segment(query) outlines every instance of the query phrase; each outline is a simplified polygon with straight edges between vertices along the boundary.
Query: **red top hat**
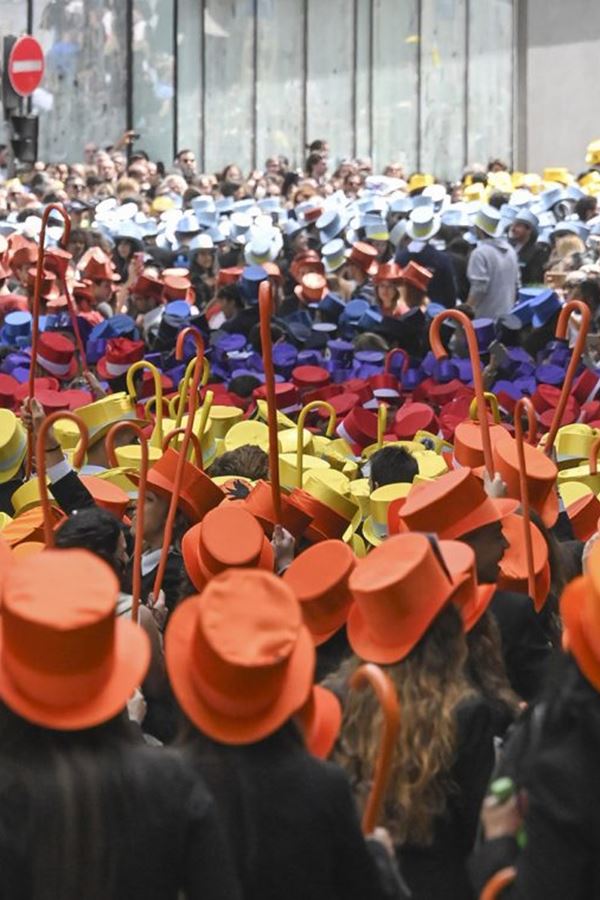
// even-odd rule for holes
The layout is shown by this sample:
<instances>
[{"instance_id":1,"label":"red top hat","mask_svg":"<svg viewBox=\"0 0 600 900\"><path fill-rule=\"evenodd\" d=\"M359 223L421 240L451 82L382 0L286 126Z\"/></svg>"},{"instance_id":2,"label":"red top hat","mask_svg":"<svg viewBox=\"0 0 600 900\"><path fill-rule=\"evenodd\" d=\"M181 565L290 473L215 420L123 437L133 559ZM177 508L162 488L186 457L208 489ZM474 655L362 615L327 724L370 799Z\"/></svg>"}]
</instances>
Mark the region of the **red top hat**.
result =
<instances>
[{"instance_id":1,"label":"red top hat","mask_svg":"<svg viewBox=\"0 0 600 900\"><path fill-rule=\"evenodd\" d=\"M289 271L295 281L299 283L302 277L309 272L317 273L323 275L325 272L324 266L318 254L313 250L307 250L296 255L292 261Z\"/></svg>"},{"instance_id":2,"label":"red top hat","mask_svg":"<svg viewBox=\"0 0 600 900\"><path fill-rule=\"evenodd\" d=\"M292 378L295 385L301 389L313 389L326 386L330 380L330 373L325 369L319 366L299 366L293 369L292 374Z\"/></svg>"},{"instance_id":3,"label":"red top hat","mask_svg":"<svg viewBox=\"0 0 600 900\"><path fill-rule=\"evenodd\" d=\"M337 435L349 443L353 451L357 455L361 455L363 449L373 443L377 440L377 416L374 414L360 407L355 407L343 420L337 427Z\"/></svg>"},{"instance_id":4,"label":"red top hat","mask_svg":"<svg viewBox=\"0 0 600 900\"><path fill-rule=\"evenodd\" d=\"M77 372L77 362L75 356L75 346L70 340L61 334L52 332L42 332L39 336L37 356L35 362L45 371L62 381L70 380L74 378Z\"/></svg>"},{"instance_id":5,"label":"red top hat","mask_svg":"<svg viewBox=\"0 0 600 900\"><path fill-rule=\"evenodd\" d=\"M303 394L303 398L305 403L321 400L327 400L328 401L335 396L343 393L343 386L336 384L329 384L325 386Z\"/></svg>"},{"instance_id":6,"label":"red top hat","mask_svg":"<svg viewBox=\"0 0 600 900\"><path fill-rule=\"evenodd\" d=\"M10 312L17 311L27 311L29 308L29 300L27 296L15 294L0 295L0 316L4 317L6 315Z\"/></svg>"},{"instance_id":7,"label":"red top hat","mask_svg":"<svg viewBox=\"0 0 600 900\"><path fill-rule=\"evenodd\" d=\"M285 382L275 383L275 396L276 408L282 412L297 412L301 407L300 396L297 387L290 383ZM267 390L265 385L262 385L253 391L253 397L257 400L267 400Z\"/></svg>"},{"instance_id":8,"label":"red top hat","mask_svg":"<svg viewBox=\"0 0 600 900\"><path fill-rule=\"evenodd\" d=\"M163 300L167 302L173 300L184 299L190 302L190 293L192 289L191 281L187 277L174 275L169 275L164 277Z\"/></svg>"},{"instance_id":9,"label":"red top hat","mask_svg":"<svg viewBox=\"0 0 600 900\"><path fill-rule=\"evenodd\" d=\"M139 394L139 399L142 400L154 396L154 379L152 371L145 369L142 374L142 379ZM160 377L163 393L165 394L172 390L174 385L172 379L168 376L161 372Z\"/></svg>"},{"instance_id":10,"label":"red top hat","mask_svg":"<svg viewBox=\"0 0 600 900\"><path fill-rule=\"evenodd\" d=\"M327 398L327 402L331 404L338 418L348 415L352 409L359 405L359 400L358 395L350 392L343 392ZM321 419L329 419L329 412L324 406L315 410L317 416ZM308 403L308 396L305 397Z\"/></svg>"},{"instance_id":11,"label":"red top hat","mask_svg":"<svg viewBox=\"0 0 600 900\"><path fill-rule=\"evenodd\" d=\"M236 283L240 277L243 271L242 267L235 267L221 268L217 274L217 286L222 286Z\"/></svg>"},{"instance_id":12,"label":"red top hat","mask_svg":"<svg viewBox=\"0 0 600 900\"><path fill-rule=\"evenodd\" d=\"M12 252L9 257L9 264L13 272L25 265L31 266L37 262L37 257L38 253L36 245L32 243L27 243Z\"/></svg>"},{"instance_id":13,"label":"red top hat","mask_svg":"<svg viewBox=\"0 0 600 900\"><path fill-rule=\"evenodd\" d=\"M403 270L402 276L404 281L421 291L426 293L433 275L431 271L411 260Z\"/></svg>"},{"instance_id":14,"label":"red top hat","mask_svg":"<svg viewBox=\"0 0 600 900\"><path fill-rule=\"evenodd\" d=\"M54 247L45 251L44 256L44 267L55 274L59 278L64 278L67 272L69 263L73 255L59 247Z\"/></svg>"},{"instance_id":15,"label":"red top hat","mask_svg":"<svg viewBox=\"0 0 600 900\"><path fill-rule=\"evenodd\" d=\"M145 274L140 274L130 289L130 294L148 297L152 297L159 301L161 300L164 285L160 280Z\"/></svg>"},{"instance_id":16,"label":"red top hat","mask_svg":"<svg viewBox=\"0 0 600 900\"><path fill-rule=\"evenodd\" d=\"M403 278L403 271L401 267L394 262L389 262L379 266L378 270L373 280L375 284L379 284L383 282L400 283Z\"/></svg>"},{"instance_id":17,"label":"red top hat","mask_svg":"<svg viewBox=\"0 0 600 900\"><path fill-rule=\"evenodd\" d=\"M269 278L273 278L278 281L282 281L282 275L280 267L275 263L271 261L267 261L263 263L262 262L262 266L267 273Z\"/></svg>"},{"instance_id":18,"label":"red top hat","mask_svg":"<svg viewBox=\"0 0 600 900\"><path fill-rule=\"evenodd\" d=\"M378 272L377 253L375 248L364 242L357 242L352 245L350 253L348 257L348 262L357 265L366 275L374 275Z\"/></svg>"},{"instance_id":19,"label":"red top hat","mask_svg":"<svg viewBox=\"0 0 600 900\"><path fill-rule=\"evenodd\" d=\"M315 272L311 272L303 276L300 284L295 286L294 293L299 300L304 303L314 303L319 302L327 295L328 291L327 282L324 276Z\"/></svg>"},{"instance_id":20,"label":"red top hat","mask_svg":"<svg viewBox=\"0 0 600 900\"><path fill-rule=\"evenodd\" d=\"M94 282L101 281L119 281L120 277L116 272L113 264L109 257L99 248L91 248L84 256L80 262L80 271L83 278L88 279Z\"/></svg>"},{"instance_id":21,"label":"red top hat","mask_svg":"<svg viewBox=\"0 0 600 900\"><path fill-rule=\"evenodd\" d=\"M363 404L372 398L373 394L370 386L367 380L355 378L356 379L350 379L342 383L342 386L345 391L358 395L360 404Z\"/></svg>"},{"instance_id":22,"label":"red top hat","mask_svg":"<svg viewBox=\"0 0 600 900\"><path fill-rule=\"evenodd\" d=\"M573 384L571 394L581 406L595 399L600 387L600 376L591 370L586 368Z\"/></svg>"},{"instance_id":23,"label":"red top hat","mask_svg":"<svg viewBox=\"0 0 600 900\"><path fill-rule=\"evenodd\" d=\"M40 298L47 303L58 300L60 296L60 291L57 284L56 275L51 271L44 269L42 273L42 278L40 294ZM36 275L36 269L31 267L28 271L28 288L33 291Z\"/></svg>"},{"instance_id":24,"label":"red top hat","mask_svg":"<svg viewBox=\"0 0 600 900\"><path fill-rule=\"evenodd\" d=\"M134 341L121 337L110 339L107 343L105 355L97 362L97 372L103 380L110 380L124 375L133 363L143 359L145 346L143 341Z\"/></svg>"},{"instance_id":25,"label":"red top hat","mask_svg":"<svg viewBox=\"0 0 600 900\"><path fill-rule=\"evenodd\" d=\"M16 392L19 386L19 382L10 375L6 374L0 374L0 408L4 408L13 409L16 404Z\"/></svg>"},{"instance_id":26,"label":"red top hat","mask_svg":"<svg viewBox=\"0 0 600 900\"><path fill-rule=\"evenodd\" d=\"M34 391L37 397L38 391L47 389L52 390L59 390L60 385L58 379L53 377L36 377L34 380ZM27 382L24 382L15 389L15 399L17 404L27 397L29 392L29 387Z\"/></svg>"},{"instance_id":27,"label":"red top hat","mask_svg":"<svg viewBox=\"0 0 600 900\"><path fill-rule=\"evenodd\" d=\"M432 409L425 404L417 403L405 403L396 413L394 421L394 431L397 438L401 440L411 440L418 431L423 430L437 435L439 428L438 422Z\"/></svg>"},{"instance_id":28,"label":"red top hat","mask_svg":"<svg viewBox=\"0 0 600 900\"><path fill-rule=\"evenodd\" d=\"M66 399L63 392L45 389L36 392L36 398L41 404L44 410L47 415L59 410L68 410L69 406L68 399Z\"/></svg>"}]
</instances>

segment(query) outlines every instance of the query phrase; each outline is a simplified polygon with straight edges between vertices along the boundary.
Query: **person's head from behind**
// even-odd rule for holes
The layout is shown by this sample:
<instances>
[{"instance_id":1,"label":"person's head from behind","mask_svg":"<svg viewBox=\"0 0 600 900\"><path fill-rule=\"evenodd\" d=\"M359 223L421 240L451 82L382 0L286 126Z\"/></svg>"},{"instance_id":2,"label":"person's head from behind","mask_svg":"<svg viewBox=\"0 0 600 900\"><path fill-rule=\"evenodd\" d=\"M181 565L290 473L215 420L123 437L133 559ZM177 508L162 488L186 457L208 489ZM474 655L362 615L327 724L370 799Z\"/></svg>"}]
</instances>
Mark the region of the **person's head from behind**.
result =
<instances>
[{"instance_id":1,"label":"person's head from behind","mask_svg":"<svg viewBox=\"0 0 600 900\"><path fill-rule=\"evenodd\" d=\"M74 511L61 525L55 535L55 546L59 549L79 548L86 549L106 562L113 570L120 580L127 564L127 547L122 525L114 515L99 507L94 506Z\"/></svg>"},{"instance_id":2,"label":"person's head from behind","mask_svg":"<svg viewBox=\"0 0 600 900\"><path fill-rule=\"evenodd\" d=\"M404 447L391 446L382 448L373 454L370 460L370 483L371 491L388 484L401 483L412 483L419 470L416 460Z\"/></svg>"},{"instance_id":3,"label":"person's head from behind","mask_svg":"<svg viewBox=\"0 0 600 900\"><path fill-rule=\"evenodd\" d=\"M592 196L586 196L579 199L575 204L574 211L581 221L585 222L593 218L597 215L597 198Z\"/></svg>"},{"instance_id":4,"label":"person's head from behind","mask_svg":"<svg viewBox=\"0 0 600 900\"><path fill-rule=\"evenodd\" d=\"M237 285L230 284L220 287L217 294L217 300L226 320L232 320L244 307L244 302L240 291Z\"/></svg>"},{"instance_id":5,"label":"person's head from behind","mask_svg":"<svg viewBox=\"0 0 600 900\"><path fill-rule=\"evenodd\" d=\"M262 382L257 377L250 375L238 375L230 380L229 385L229 391L234 394L243 399L247 399L251 398L254 390L261 386Z\"/></svg>"},{"instance_id":6,"label":"person's head from behind","mask_svg":"<svg viewBox=\"0 0 600 900\"><path fill-rule=\"evenodd\" d=\"M568 296L568 300L576 299L584 302L589 308L594 317L600 308L600 284L596 279L588 278L576 284L570 291Z\"/></svg>"},{"instance_id":7,"label":"person's head from behind","mask_svg":"<svg viewBox=\"0 0 600 900\"><path fill-rule=\"evenodd\" d=\"M269 462L268 455L263 449L255 445L243 445L233 450L227 451L217 458L211 467L210 472L211 477L230 475L235 476L241 476L253 480L267 479Z\"/></svg>"}]
</instances>

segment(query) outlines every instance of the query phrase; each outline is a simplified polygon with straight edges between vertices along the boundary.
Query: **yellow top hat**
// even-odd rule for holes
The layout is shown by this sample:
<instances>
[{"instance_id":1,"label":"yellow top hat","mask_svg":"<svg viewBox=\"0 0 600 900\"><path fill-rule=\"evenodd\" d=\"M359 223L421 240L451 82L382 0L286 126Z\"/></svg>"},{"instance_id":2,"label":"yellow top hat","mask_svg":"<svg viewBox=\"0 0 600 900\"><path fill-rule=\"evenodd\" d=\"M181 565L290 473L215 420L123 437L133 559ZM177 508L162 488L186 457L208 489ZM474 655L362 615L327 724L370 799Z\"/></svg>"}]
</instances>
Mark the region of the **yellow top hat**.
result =
<instances>
[{"instance_id":1,"label":"yellow top hat","mask_svg":"<svg viewBox=\"0 0 600 900\"><path fill-rule=\"evenodd\" d=\"M484 202L487 200L488 192L486 186L480 182L476 182L465 187L463 191L463 199L470 202L475 201Z\"/></svg>"},{"instance_id":2,"label":"yellow top hat","mask_svg":"<svg viewBox=\"0 0 600 900\"><path fill-rule=\"evenodd\" d=\"M335 468L343 470L345 464L349 461L356 463L356 459L353 454L352 450L348 443L342 438L338 438L328 442L328 445L322 454L331 464Z\"/></svg>"},{"instance_id":3,"label":"yellow top hat","mask_svg":"<svg viewBox=\"0 0 600 900\"><path fill-rule=\"evenodd\" d=\"M600 472L595 475L591 474L589 465L587 462L580 465L568 468L563 470L559 470L557 478L558 486L560 491L561 486L570 482L580 482L589 487L597 495L600 491Z\"/></svg>"},{"instance_id":4,"label":"yellow top hat","mask_svg":"<svg viewBox=\"0 0 600 900\"><path fill-rule=\"evenodd\" d=\"M488 174L488 184L496 191L504 192L510 194L513 190L513 182L510 173L506 171L500 171L498 172L492 172Z\"/></svg>"},{"instance_id":5,"label":"yellow top hat","mask_svg":"<svg viewBox=\"0 0 600 900\"><path fill-rule=\"evenodd\" d=\"M514 171L510 174L512 187L511 192L512 194L512 189L516 189L522 185L525 174L519 171Z\"/></svg>"},{"instance_id":6,"label":"yellow top hat","mask_svg":"<svg viewBox=\"0 0 600 900\"><path fill-rule=\"evenodd\" d=\"M415 441L407 440L399 440L397 441L385 441L382 446L376 443L369 445L363 451L363 458L368 459L376 452L384 447L402 447L412 454L424 452L426 448L422 444Z\"/></svg>"},{"instance_id":7,"label":"yellow top hat","mask_svg":"<svg viewBox=\"0 0 600 900\"><path fill-rule=\"evenodd\" d=\"M166 195L160 195L152 201L151 208L151 213L161 213L174 208L174 202L172 198Z\"/></svg>"},{"instance_id":8,"label":"yellow top hat","mask_svg":"<svg viewBox=\"0 0 600 900\"><path fill-rule=\"evenodd\" d=\"M314 468L310 469L310 474L313 481L321 482L339 493L343 495L352 497L350 489L352 482L341 472L329 467L327 468ZM304 481L308 476L304 476Z\"/></svg>"},{"instance_id":9,"label":"yellow top hat","mask_svg":"<svg viewBox=\"0 0 600 900\"><path fill-rule=\"evenodd\" d=\"M77 414L84 422L88 429L90 446L105 436L111 427L117 422L125 420L142 425L148 425L147 421L138 418L134 405L128 395L124 392L118 392L77 409ZM80 440L80 433L75 423L66 419L57 421L53 427L57 439L64 449L73 449Z\"/></svg>"},{"instance_id":10,"label":"yellow top hat","mask_svg":"<svg viewBox=\"0 0 600 900\"><path fill-rule=\"evenodd\" d=\"M585 496L593 494L593 492L589 485L575 481L570 482L566 482L559 485L559 494L565 506L566 507Z\"/></svg>"},{"instance_id":11,"label":"yellow top hat","mask_svg":"<svg viewBox=\"0 0 600 900\"><path fill-rule=\"evenodd\" d=\"M278 432L278 440L281 453L290 453L295 452L297 447L298 432L295 426L293 429L283 429ZM303 451L310 453L314 450L312 438L312 433L307 429L303 429L302 434L302 441Z\"/></svg>"},{"instance_id":12,"label":"yellow top hat","mask_svg":"<svg viewBox=\"0 0 600 900\"><path fill-rule=\"evenodd\" d=\"M415 455L419 471L415 479L415 483L417 478L430 480L438 477L444 474L448 471L448 467L443 457L432 450L426 450Z\"/></svg>"},{"instance_id":13,"label":"yellow top hat","mask_svg":"<svg viewBox=\"0 0 600 900\"><path fill-rule=\"evenodd\" d=\"M119 467L124 470L134 470L139 472L141 468L142 451L140 445L127 445L115 448L115 453ZM162 452L159 448L148 446L148 460L150 466L162 457Z\"/></svg>"},{"instance_id":14,"label":"yellow top hat","mask_svg":"<svg viewBox=\"0 0 600 900\"><path fill-rule=\"evenodd\" d=\"M363 535L371 546L379 546L388 535L387 513L390 503L394 500L407 497L412 488L411 483L393 483L378 488L370 495L369 514L363 525Z\"/></svg>"},{"instance_id":15,"label":"yellow top hat","mask_svg":"<svg viewBox=\"0 0 600 900\"><path fill-rule=\"evenodd\" d=\"M210 410L209 419L212 425L213 431L215 438L224 438L230 428L243 419L243 410L237 407L229 406L213 405Z\"/></svg>"},{"instance_id":16,"label":"yellow top hat","mask_svg":"<svg viewBox=\"0 0 600 900\"><path fill-rule=\"evenodd\" d=\"M364 558L367 554L367 549L364 541L360 535L353 533L351 536L349 543L356 556L359 558Z\"/></svg>"},{"instance_id":17,"label":"yellow top hat","mask_svg":"<svg viewBox=\"0 0 600 900\"><path fill-rule=\"evenodd\" d=\"M296 423L284 413L277 409L277 414L276 416L278 429L287 429L296 428ZM258 418L264 422L268 422L268 406L266 400L257 400L257 412Z\"/></svg>"},{"instance_id":18,"label":"yellow top hat","mask_svg":"<svg viewBox=\"0 0 600 900\"><path fill-rule=\"evenodd\" d=\"M11 480L15 476L22 464L27 448L27 439L25 431L20 421L12 411L2 408L0 412L0 484Z\"/></svg>"},{"instance_id":19,"label":"yellow top hat","mask_svg":"<svg viewBox=\"0 0 600 900\"><path fill-rule=\"evenodd\" d=\"M295 487L297 482L297 456L295 452L279 453L279 473L282 486L290 489ZM302 454L302 472L325 470L330 468L329 463L320 457L308 454Z\"/></svg>"},{"instance_id":20,"label":"yellow top hat","mask_svg":"<svg viewBox=\"0 0 600 900\"><path fill-rule=\"evenodd\" d=\"M581 187L589 188L595 185L600 184L600 172L593 170L582 175L579 179L579 183Z\"/></svg>"},{"instance_id":21,"label":"yellow top hat","mask_svg":"<svg viewBox=\"0 0 600 900\"><path fill-rule=\"evenodd\" d=\"M539 194L543 189L543 182L541 176L536 173L525 173L522 177L519 183L514 186L517 187L524 187L529 189L534 194Z\"/></svg>"},{"instance_id":22,"label":"yellow top hat","mask_svg":"<svg viewBox=\"0 0 600 900\"><path fill-rule=\"evenodd\" d=\"M453 449L452 444L445 440L440 436L424 430L420 430L415 433L413 442L419 444L421 448L421 452L429 449L438 454L440 454L445 451L452 453Z\"/></svg>"},{"instance_id":23,"label":"yellow top hat","mask_svg":"<svg viewBox=\"0 0 600 900\"><path fill-rule=\"evenodd\" d=\"M263 450L268 451L269 447L269 436L268 427L265 423L254 420L246 420L236 424L231 427L223 439L226 452L247 444L259 446Z\"/></svg>"},{"instance_id":24,"label":"yellow top hat","mask_svg":"<svg viewBox=\"0 0 600 900\"><path fill-rule=\"evenodd\" d=\"M128 466L125 468L120 467L105 470L97 475L99 479L104 480L118 487L128 495L132 499L137 498L138 494L138 487L128 476L128 472L135 468L135 466ZM118 448L121 449L129 449L127 448Z\"/></svg>"},{"instance_id":25,"label":"yellow top hat","mask_svg":"<svg viewBox=\"0 0 600 900\"><path fill-rule=\"evenodd\" d=\"M369 514L370 500L370 480L367 478L358 478L351 482L349 491L350 495L360 506L362 517L364 518Z\"/></svg>"},{"instance_id":26,"label":"yellow top hat","mask_svg":"<svg viewBox=\"0 0 600 900\"><path fill-rule=\"evenodd\" d=\"M341 517L351 521L357 512L360 512L358 504L348 496L343 494L331 485L321 478L315 477L310 470L303 480L303 486L305 490L318 500L338 513Z\"/></svg>"},{"instance_id":27,"label":"yellow top hat","mask_svg":"<svg viewBox=\"0 0 600 900\"><path fill-rule=\"evenodd\" d=\"M568 461L587 459L589 455L592 444L598 435L596 430L585 424L578 423L560 427L557 433L555 447L557 456Z\"/></svg>"},{"instance_id":28,"label":"yellow top hat","mask_svg":"<svg viewBox=\"0 0 600 900\"><path fill-rule=\"evenodd\" d=\"M11 499L16 517L33 508L40 505L40 493L39 489L38 478L34 476L20 485L12 495ZM49 498L50 504L56 506L58 505L51 494L49 492ZM49 483L49 478L46 482Z\"/></svg>"},{"instance_id":29,"label":"yellow top hat","mask_svg":"<svg viewBox=\"0 0 600 900\"><path fill-rule=\"evenodd\" d=\"M408 192L411 193L417 190L421 190L434 184L434 180L433 176L427 173L414 173L410 178L408 184Z\"/></svg>"},{"instance_id":30,"label":"yellow top hat","mask_svg":"<svg viewBox=\"0 0 600 900\"><path fill-rule=\"evenodd\" d=\"M204 429L200 442L202 452L203 468L206 469L212 464L217 455L217 447L213 432L212 424L209 418ZM176 420L170 419L163 419L163 435L166 437L170 432L176 428ZM203 414L201 409L196 411L194 418L193 432L197 435L200 428ZM179 434L171 441L170 446L175 449L179 449L183 440L183 434ZM187 427L188 415L184 415L181 420L181 428ZM195 457L192 453L191 446L188 452L188 458L195 462Z\"/></svg>"},{"instance_id":31,"label":"yellow top hat","mask_svg":"<svg viewBox=\"0 0 600 900\"><path fill-rule=\"evenodd\" d=\"M588 145L585 158L585 162L589 165L595 165L600 163L600 139L596 139Z\"/></svg>"},{"instance_id":32,"label":"yellow top hat","mask_svg":"<svg viewBox=\"0 0 600 900\"><path fill-rule=\"evenodd\" d=\"M0 531L6 527L9 523L13 521L12 517L5 512L1 511L0 514Z\"/></svg>"},{"instance_id":33,"label":"yellow top hat","mask_svg":"<svg viewBox=\"0 0 600 900\"><path fill-rule=\"evenodd\" d=\"M558 183L567 186L572 183L573 179L566 167L548 167L543 170L542 178L544 182Z\"/></svg>"}]
</instances>

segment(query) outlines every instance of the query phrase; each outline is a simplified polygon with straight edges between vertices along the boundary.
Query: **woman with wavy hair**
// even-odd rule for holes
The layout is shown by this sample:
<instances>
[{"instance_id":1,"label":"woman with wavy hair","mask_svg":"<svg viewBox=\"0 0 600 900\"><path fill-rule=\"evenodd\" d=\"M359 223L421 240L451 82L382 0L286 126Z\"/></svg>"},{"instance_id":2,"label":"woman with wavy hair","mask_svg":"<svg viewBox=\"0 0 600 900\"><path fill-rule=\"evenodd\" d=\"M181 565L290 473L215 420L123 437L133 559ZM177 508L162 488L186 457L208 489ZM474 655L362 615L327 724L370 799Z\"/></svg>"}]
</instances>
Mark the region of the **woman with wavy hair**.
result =
<instances>
[{"instance_id":1,"label":"woman with wavy hair","mask_svg":"<svg viewBox=\"0 0 600 900\"><path fill-rule=\"evenodd\" d=\"M388 539L358 564L349 581L355 601L348 620L348 638L356 656L344 664L339 676L349 677L362 660L382 665L398 691L402 719L381 823L393 837L402 872L416 900L442 897L446 900L465 900L472 896L466 871L466 861L474 844L480 807L494 762L492 717L488 704L466 676L467 648L460 614L453 601L466 576L451 572L446 562L451 559L448 547L420 534L401 534ZM359 802L364 802L378 753L381 715L377 702L370 692L351 692L346 699L341 737L335 758L351 777Z\"/></svg>"}]
</instances>

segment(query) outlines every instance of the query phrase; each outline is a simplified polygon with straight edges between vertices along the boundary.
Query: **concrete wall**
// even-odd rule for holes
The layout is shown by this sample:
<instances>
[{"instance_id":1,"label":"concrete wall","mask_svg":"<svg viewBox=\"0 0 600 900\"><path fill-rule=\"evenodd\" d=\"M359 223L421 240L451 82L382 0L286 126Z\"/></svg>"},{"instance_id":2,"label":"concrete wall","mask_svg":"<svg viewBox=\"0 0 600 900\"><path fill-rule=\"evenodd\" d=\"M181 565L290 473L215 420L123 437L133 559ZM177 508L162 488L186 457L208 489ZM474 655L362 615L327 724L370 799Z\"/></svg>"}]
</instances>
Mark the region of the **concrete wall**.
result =
<instances>
[{"instance_id":1,"label":"concrete wall","mask_svg":"<svg viewBox=\"0 0 600 900\"><path fill-rule=\"evenodd\" d=\"M526 134L521 136L521 165L525 162L530 171L540 171L546 166L567 165L575 174L583 169L586 145L593 139L600 138L600 92L598 88L598 69L600 57L600 3L588 0L519 0L526 4L524 30L519 36L522 49L525 40L524 60L526 71L521 73L519 96L521 107L521 124L526 123Z\"/></svg>"}]
</instances>

